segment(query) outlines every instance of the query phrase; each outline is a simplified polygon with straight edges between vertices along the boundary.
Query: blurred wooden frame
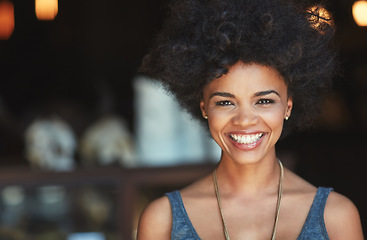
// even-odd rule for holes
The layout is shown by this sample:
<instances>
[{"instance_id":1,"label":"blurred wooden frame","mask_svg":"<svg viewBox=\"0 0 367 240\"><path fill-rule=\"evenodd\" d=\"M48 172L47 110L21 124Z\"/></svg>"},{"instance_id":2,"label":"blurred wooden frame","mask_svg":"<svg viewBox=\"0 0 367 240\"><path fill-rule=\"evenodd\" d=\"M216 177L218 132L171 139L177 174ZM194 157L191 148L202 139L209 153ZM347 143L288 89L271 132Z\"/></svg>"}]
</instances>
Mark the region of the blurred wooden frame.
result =
<instances>
[{"instance_id":1,"label":"blurred wooden frame","mask_svg":"<svg viewBox=\"0 0 367 240\"><path fill-rule=\"evenodd\" d=\"M0 188L17 185L24 187L35 187L49 185L60 185L71 188L77 187L86 184L90 185L94 184L111 186L115 186L118 193L117 201L118 213L117 231L121 240L125 240L132 239L134 222L133 223L134 213L134 206L138 201L139 189L153 187L151 188L165 187L174 188L186 185L211 172L215 166L214 164L201 164L199 165L189 165L168 167L140 168L135 168L127 169L116 167L104 167L89 169L81 169L69 172L55 172L33 171L26 167L8 168L2 168L0 171Z\"/></svg>"}]
</instances>

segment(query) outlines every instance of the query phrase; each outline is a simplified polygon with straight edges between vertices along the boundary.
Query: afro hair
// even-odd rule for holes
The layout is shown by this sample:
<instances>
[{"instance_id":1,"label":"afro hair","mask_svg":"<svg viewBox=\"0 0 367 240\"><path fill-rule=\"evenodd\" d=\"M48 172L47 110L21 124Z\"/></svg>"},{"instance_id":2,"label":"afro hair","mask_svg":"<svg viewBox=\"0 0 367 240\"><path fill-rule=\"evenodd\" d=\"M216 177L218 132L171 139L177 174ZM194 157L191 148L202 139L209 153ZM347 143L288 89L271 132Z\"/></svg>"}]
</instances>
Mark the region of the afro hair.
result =
<instances>
[{"instance_id":1,"label":"afro hair","mask_svg":"<svg viewBox=\"0 0 367 240\"><path fill-rule=\"evenodd\" d=\"M282 75L288 88L288 93L293 99L294 106L292 112L292 117L285 126L288 129L301 129L310 125L320 111L325 94L331 85L336 66L336 52L333 47L333 39L335 28L332 20L320 3L314 4L307 4L303 1L263 0L173 0L170 5L170 13L157 37L153 46L150 51L144 58L139 71L162 82L169 92L173 93L182 107L198 119L202 119L199 104L204 86L213 80L227 73L229 68L239 61L246 63L256 63L274 68Z\"/></svg>"}]
</instances>

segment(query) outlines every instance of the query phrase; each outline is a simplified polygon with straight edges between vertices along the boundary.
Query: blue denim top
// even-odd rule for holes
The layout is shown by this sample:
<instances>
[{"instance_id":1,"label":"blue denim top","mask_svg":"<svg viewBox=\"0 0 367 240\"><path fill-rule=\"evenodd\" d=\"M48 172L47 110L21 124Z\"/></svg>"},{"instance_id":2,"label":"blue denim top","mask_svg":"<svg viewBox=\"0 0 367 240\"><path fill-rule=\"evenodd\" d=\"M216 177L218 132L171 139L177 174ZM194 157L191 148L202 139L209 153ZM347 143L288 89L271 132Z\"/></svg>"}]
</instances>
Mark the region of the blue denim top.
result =
<instances>
[{"instance_id":1,"label":"blue denim top","mask_svg":"<svg viewBox=\"0 0 367 240\"><path fill-rule=\"evenodd\" d=\"M332 188L327 188L319 187L315 196L307 217L300 234L296 240L329 240L324 221L324 210L327 198ZM172 224L171 240L200 240L200 239L190 220L186 211L179 191L177 190L170 193L166 193L166 195L169 199L171 205L173 221Z\"/></svg>"}]
</instances>

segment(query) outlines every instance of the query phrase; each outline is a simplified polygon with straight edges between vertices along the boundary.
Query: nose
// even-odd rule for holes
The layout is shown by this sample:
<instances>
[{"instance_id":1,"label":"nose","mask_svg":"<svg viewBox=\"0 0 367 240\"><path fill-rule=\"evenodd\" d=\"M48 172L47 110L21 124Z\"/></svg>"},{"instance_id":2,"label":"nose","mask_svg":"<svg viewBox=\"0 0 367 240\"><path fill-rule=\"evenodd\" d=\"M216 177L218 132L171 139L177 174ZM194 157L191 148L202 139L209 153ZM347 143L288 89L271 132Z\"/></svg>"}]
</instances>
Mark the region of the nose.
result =
<instances>
[{"instance_id":1,"label":"nose","mask_svg":"<svg viewBox=\"0 0 367 240\"><path fill-rule=\"evenodd\" d=\"M254 110L250 107L240 107L242 108L238 108L232 119L234 125L239 125L237 126L245 127L249 126L254 125L258 122L258 116Z\"/></svg>"}]
</instances>

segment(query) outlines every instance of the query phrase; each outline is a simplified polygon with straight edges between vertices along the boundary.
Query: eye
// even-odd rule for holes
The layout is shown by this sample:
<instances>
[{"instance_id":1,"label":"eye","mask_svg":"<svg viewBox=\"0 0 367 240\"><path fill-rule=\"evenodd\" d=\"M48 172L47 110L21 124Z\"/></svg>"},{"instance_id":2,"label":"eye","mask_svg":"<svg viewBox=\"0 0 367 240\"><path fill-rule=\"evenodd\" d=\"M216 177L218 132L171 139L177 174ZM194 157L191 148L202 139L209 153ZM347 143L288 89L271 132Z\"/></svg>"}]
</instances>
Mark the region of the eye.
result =
<instances>
[{"instance_id":1,"label":"eye","mask_svg":"<svg viewBox=\"0 0 367 240\"><path fill-rule=\"evenodd\" d=\"M275 102L273 101L275 100L268 99L260 99L257 103L257 104L264 105L270 104Z\"/></svg>"},{"instance_id":2,"label":"eye","mask_svg":"<svg viewBox=\"0 0 367 240\"><path fill-rule=\"evenodd\" d=\"M216 102L216 106L228 106L233 105L232 102L226 100L224 101L220 101Z\"/></svg>"}]
</instances>

